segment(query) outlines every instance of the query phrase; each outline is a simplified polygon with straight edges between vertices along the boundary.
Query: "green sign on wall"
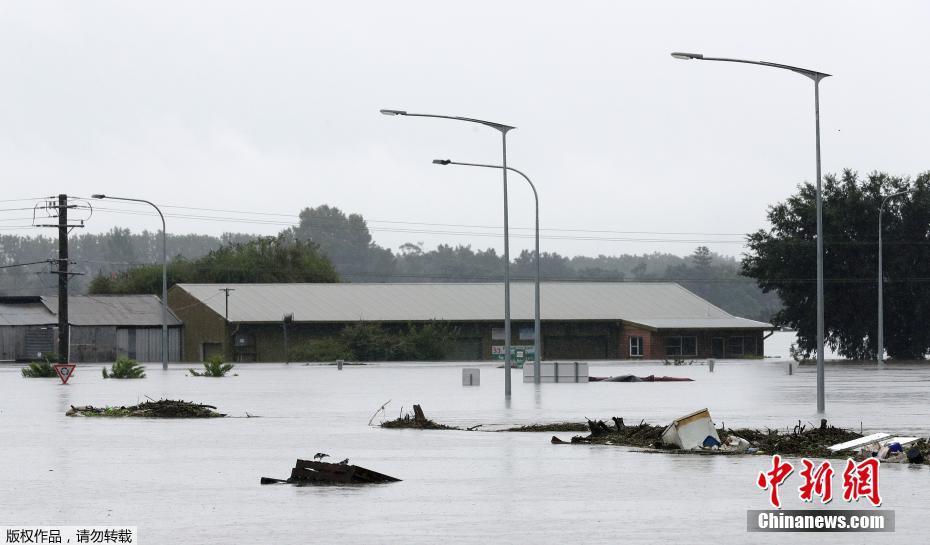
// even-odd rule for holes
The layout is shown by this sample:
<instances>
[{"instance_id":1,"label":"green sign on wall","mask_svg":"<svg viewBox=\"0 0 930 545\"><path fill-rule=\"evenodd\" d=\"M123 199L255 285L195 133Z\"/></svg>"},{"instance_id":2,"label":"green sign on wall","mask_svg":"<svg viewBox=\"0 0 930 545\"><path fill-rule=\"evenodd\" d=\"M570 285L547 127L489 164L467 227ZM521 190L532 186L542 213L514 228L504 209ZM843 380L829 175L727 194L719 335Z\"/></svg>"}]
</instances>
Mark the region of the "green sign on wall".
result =
<instances>
[{"instance_id":1,"label":"green sign on wall","mask_svg":"<svg viewBox=\"0 0 930 545\"><path fill-rule=\"evenodd\" d=\"M532 345L511 345L511 361L519 363L522 363L529 360L532 361L535 357L535 347ZM491 349L492 360L503 361L504 359L504 346L492 346Z\"/></svg>"}]
</instances>

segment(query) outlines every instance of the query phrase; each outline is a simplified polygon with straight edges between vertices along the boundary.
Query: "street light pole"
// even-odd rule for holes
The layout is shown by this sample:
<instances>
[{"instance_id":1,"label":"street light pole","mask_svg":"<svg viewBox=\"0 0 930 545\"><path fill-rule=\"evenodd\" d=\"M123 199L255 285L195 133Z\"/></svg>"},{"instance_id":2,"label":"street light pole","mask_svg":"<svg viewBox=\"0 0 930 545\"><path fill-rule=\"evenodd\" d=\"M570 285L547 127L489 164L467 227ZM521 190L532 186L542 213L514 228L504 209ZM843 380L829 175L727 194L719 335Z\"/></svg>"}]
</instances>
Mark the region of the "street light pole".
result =
<instances>
[{"instance_id":1,"label":"street light pole","mask_svg":"<svg viewBox=\"0 0 930 545\"><path fill-rule=\"evenodd\" d=\"M526 174L516 168L505 166L460 162L436 159L432 163L442 165L455 165L502 169L513 171L522 176L528 183L533 191L535 203L535 249L534 253L535 267L535 294L534 317L534 382L540 384L541 336L540 299L540 264L539 241L539 203L538 194L534 184Z\"/></svg>"},{"instance_id":2,"label":"street light pole","mask_svg":"<svg viewBox=\"0 0 930 545\"><path fill-rule=\"evenodd\" d=\"M158 213L161 219L162 225L162 366L164 371L168 369L169 346L168 337L168 313L167 290L167 259L166 228L165 219L160 209L153 203L147 200L132 198L116 197L99 194L93 194L92 198L144 203L153 207Z\"/></svg>"},{"instance_id":3,"label":"street light pole","mask_svg":"<svg viewBox=\"0 0 930 545\"><path fill-rule=\"evenodd\" d=\"M824 294L823 233L821 171L820 115L819 108L819 81L831 75L822 72L776 63L729 58L707 57L701 54L693 53L674 52L670 55L676 59L689 60L700 60L729 62L758 65L788 70L806 76L814 82L815 129L816 143L816 199L817 263L816 297L817 303L817 412L822 414L825 410L824 357Z\"/></svg>"},{"instance_id":4,"label":"street light pole","mask_svg":"<svg viewBox=\"0 0 930 545\"><path fill-rule=\"evenodd\" d=\"M515 127L479 119L455 116L410 113L402 110L381 109L380 113L384 115L393 116L422 117L454 120L481 124L495 129L501 132L502 140L503 179L504 215L504 259L505 263L504 272L504 328L505 344L504 348L505 388L505 397L511 397L511 328L510 305L510 270L509 247L508 189L507 178L507 159L506 136L508 131L515 129Z\"/></svg>"},{"instance_id":5,"label":"street light pole","mask_svg":"<svg viewBox=\"0 0 930 545\"><path fill-rule=\"evenodd\" d=\"M889 195L883 198L879 210L878 233L878 306L877 349L877 362L879 367L883 366L884 360L884 340L883 317L883 264L882 241L882 216L885 205L889 199L909 193L911 191L904 191Z\"/></svg>"}]
</instances>

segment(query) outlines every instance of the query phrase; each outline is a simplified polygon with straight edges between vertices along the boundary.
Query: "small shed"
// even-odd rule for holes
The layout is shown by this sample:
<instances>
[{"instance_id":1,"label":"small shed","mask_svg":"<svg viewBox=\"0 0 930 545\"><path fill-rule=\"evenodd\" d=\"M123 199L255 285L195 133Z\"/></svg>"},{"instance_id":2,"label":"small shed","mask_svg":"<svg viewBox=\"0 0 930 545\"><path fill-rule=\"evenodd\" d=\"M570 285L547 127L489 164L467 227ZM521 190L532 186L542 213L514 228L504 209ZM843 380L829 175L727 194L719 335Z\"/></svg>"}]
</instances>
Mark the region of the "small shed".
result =
<instances>
[{"instance_id":1,"label":"small shed","mask_svg":"<svg viewBox=\"0 0 930 545\"><path fill-rule=\"evenodd\" d=\"M124 356L144 362L161 361L162 323L162 306L160 298L153 295L82 295L69 297L70 360L77 363L112 362L118 357ZM54 296L29 296L25 297L0 297L0 361L27 361L57 350L58 324L58 298ZM169 310L168 320L169 332L169 361L180 361L182 322Z\"/></svg>"}]
</instances>

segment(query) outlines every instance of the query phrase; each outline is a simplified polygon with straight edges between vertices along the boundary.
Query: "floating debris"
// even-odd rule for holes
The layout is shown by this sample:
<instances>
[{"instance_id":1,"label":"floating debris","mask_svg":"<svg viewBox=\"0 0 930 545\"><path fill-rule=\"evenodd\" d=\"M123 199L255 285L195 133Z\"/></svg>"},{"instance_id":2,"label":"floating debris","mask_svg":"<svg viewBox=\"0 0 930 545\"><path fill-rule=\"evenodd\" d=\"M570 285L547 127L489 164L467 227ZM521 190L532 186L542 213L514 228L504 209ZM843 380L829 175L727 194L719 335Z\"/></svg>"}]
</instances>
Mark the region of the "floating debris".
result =
<instances>
[{"instance_id":1,"label":"floating debris","mask_svg":"<svg viewBox=\"0 0 930 545\"><path fill-rule=\"evenodd\" d=\"M589 435L572 437L571 444L612 444L622 446L644 448L648 451L689 454L749 455L754 454L767 455L778 454L785 456L815 458L846 458L851 455L859 459L875 455L885 447L887 451L885 462L904 462L930 464L930 442L924 439L902 443L887 439L895 439L884 433L881 445L876 441L866 441L863 445L875 445L874 451L867 448L852 452L836 452L830 449L844 443L862 444L863 435L853 431L830 426L824 418L818 427L804 425L799 421L797 425L782 431L769 429L730 429L723 427L715 429L715 436L727 438L718 445L703 446L704 440L714 436L708 433L695 448L686 449L663 443L663 435L670 427L653 426L642 421L636 426L626 426L622 418L614 417L612 427L602 420L588 420ZM900 445L901 451L892 452L892 443ZM552 443L560 444L561 440L553 436Z\"/></svg>"},{"instance_id":2,"label":"floating debris","mask_svg":"<svg viewBox=\"0 0 930 545\"><path fill-rule=\"evenodd\" d=\"M379 425L384 428L397 429L418 429L441 430L458 430L459 428L443 425L426 418L424 413L420 405L413 405L414 414L405 413L396 419L389 421L383 422Z\"/></svg>"},{"instance_id":3,"label":"floating debris","mask_svg":"<svg viewBox=\"0 0 930 545\"><path fill-rule=\"evenodd\" d=\"M227 415L216 412L216 406L194 403L181 400L170 400L165 399L156 401L148 401L137 405L113 407L73 406L66 412L66 416L111 417L138 417L161 418L206 418L223 417Z\"/></svg>"},{"instance_id":4,"label":"floating debris","mask_svg":"<svg viewBox=\"0 0 930 545\"><path fill-rule=\"evenodd\" d=\"M629 374L615 377L589 377L589 382L684 382L693 381L694 379L683 377L657 376L652 375L641 377Z\"/></svg>"},{"instance_id":5,"label":"floating debris","mask_svg":"<svg viewBox=\"0 0 930 545\"><path fill-rule=\"evenodd\" d=\"M709 412L706 408L674 420L663 432L661 440L664 445L685 449L691 449L697 447L719 447L721 443Z\"/></svg>"},{"instance_id":6,"label":"floating debris","mask_svg":"<svg viewBox=\"0 0 930 545\"><path fill-rule=\"evenodd\" d=\"M348 458L340 463L331 463L298 459L288 479L278 479L266 477L261 477L260 484L291 484L304 485L327 484L373 484L401 481L399 479L358 466L348 464Z\"/></svg>"},{"instance_id":7,"label":"floating debris","mask_svg":"<svg viewBox=\"0 0 930 545\"><path fill-rule=\"evenodd\" d=\"M503 429L497 431L506 432L576 432L588 430L588 427L585 423L575 422L559 422L555 423L533 424Z\"/></svg>"}]
</instances>

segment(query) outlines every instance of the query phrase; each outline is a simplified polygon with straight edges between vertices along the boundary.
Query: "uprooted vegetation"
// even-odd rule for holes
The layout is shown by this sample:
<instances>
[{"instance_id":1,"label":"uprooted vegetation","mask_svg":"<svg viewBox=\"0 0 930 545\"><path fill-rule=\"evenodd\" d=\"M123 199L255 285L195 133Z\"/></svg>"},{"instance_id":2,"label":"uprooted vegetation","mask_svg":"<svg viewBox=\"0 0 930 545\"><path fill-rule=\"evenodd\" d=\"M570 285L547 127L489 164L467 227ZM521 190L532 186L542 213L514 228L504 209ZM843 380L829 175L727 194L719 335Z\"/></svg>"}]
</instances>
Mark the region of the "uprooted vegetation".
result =
<instances>
[{"instance_id":1,"label":"uprooted vegetation","mask_svg":"<svg viewBox=\"0 0 930 545\"><path fill-rule=\"evenodd\" d=\"M436 422L425 417L425 415L420 405L413 405L413 413L404 413L394 420L383 422L379 425L383 428L396 429L416 429L439 430L458 430L459 428L444 425Z\"/></svg>"},{"instance_id":2,"label":"uprooted vegetation","mask_svg":"<svg viewBox=\"0 0 930 545\"><path fill-rule=\"evenodd\" d=\"M554 423L539 423L514 427L498 430L502 432L577 432L584 431L589 429L585 423L575 422L558 422Z\"/></svg>"},{"instance_id":3,"label":"uprooted vegetation","mask_svg":"<svg viewBox=\"0 0 930 545\"><path fill-rule=\"evenodd\" d=\"M157 401L151 400L137 405L116 407L112 406L99 407L87 406L73 406L65 415L69 416L108 417L138 417L161 418L206 418L225 417L226 415L217 412L215 406L184 401L163 399Z\"/></svg>"},{"instance_id":4,"label":"uprooted vegetation","mask_svg":"<svg viewBox=\"0 0 930 545\"><path fill-rule=\"evenodd\" d=\"M602 420L587 420L586 428L590 432L588 436L576 436L572 438L571 443L613 444L645 448L663 448L660 439L665 427L646 424L643 420L637 425L628 426L624 423L623 418L613 417L614 426L610 426Z\"/></svg>"},{"instance_id":5,"label":"uprooted vegetation","mask_svg":"<svg viewBox=\"0 0 930 545\"><path fill-rule=\"evenodd\" d=\"M785 456L817 458L845 458L851 455L850 451L836 452L829 450L829 446L861 438L863 435L854 431L827 425L825 420L819 427L804 425L799 421L797 425L782 431L767 428L763 430L746 428L734 429L722 427L717 429L718 436L722 439L732 435L746 440L756 449L755 454L779 454ZM635 425L626 425L622 418L614 417L612 426L601 420L587 420L588 436L576 436L571 439L571 444L609 444L672 452L687 453L698 452L704 454L743 454L739 451L729 450L685 450L662 443L661 438L667 426L653 426L642 421ZM911 445L920 451L925 460L930 460L930 443L922 439ZM552 442L560 442L555 437Z\"/></svg>"}]
</instances>

